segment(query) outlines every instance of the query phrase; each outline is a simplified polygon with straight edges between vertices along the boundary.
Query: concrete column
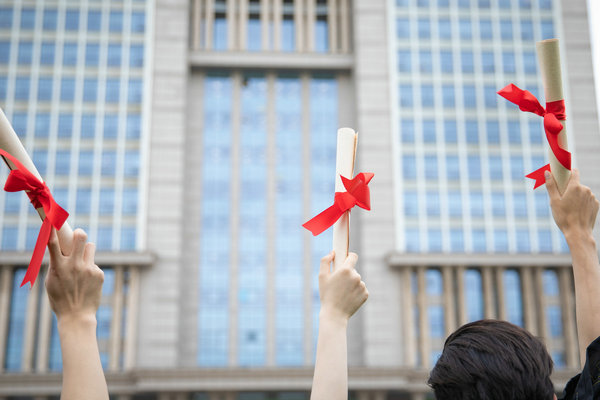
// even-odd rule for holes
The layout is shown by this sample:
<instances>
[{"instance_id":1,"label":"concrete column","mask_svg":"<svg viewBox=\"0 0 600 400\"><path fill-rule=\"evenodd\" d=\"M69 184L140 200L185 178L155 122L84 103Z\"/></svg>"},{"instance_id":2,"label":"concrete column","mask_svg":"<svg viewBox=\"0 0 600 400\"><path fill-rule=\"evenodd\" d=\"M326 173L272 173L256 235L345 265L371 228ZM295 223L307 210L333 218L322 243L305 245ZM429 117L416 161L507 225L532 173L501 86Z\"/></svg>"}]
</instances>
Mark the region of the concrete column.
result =
<instances>
[{"instance_id":1,"label":"concrete column","mask_svg":"<svg viewBox=\"0 0 600 400\"><path fill-rule=\"evenodd\" d=\"M494 272L496 276L496 285L498 313L498 318L501 320L506 320L507 318L505 296L505 292L503 276L504 272L504 267L496 267Z\"/></svg>"},{"instance_id":2,"label":"concrete column","mask_svg":"<svg viewBox=\"0 0 600 400\"><path fill-rule=\"evenodd\" d=\"M32 371L33 365L35 334L35 330L38 316L38 312L37 308L40 291L40 284L44 285L42 280L38 278L35 284L29 293L27 301L26 316L24 332L23 350L22 357L22 372L28 372Z\"/></svg>"},{"instance_id":3,"label":"concrete column","mask_svg":"<svg viewBox=\"0 0 600 400\"><path fill-rule=\"evenodd\" d=\"M560 298L562 321L564 329L565 359L567 366L574 368L580 368L578 340L576 330L575 303L574 302L575 294L572 279L572 273L570 268L562 268L558 271L559 277Z\"/></svg>"},{"instance_id":4,"label":"concrete column","mask_svg":"<svg viewBox=\"0 0 600 400\"><path fill-rule=\"evenodd\" d=\"M532 267L526 267L521 270L522 295L523 299L524 319L525 329L532 333L533 335L537 335L538 331L535 319L536 318L535 295L532 274Z\"/></svg>"},{"instance_id":5,"label":"concrete column","mask_svg":"<svg viewBox=\"0 0 600 400\"><path fill-rule=\"evenodd\" d=\"M457 289L457 293L456 293L458 304L458 314L457 318L459 327L466 324L468 319L466 305L464 280L466 269L464 266L459 266L456 271Z\"/></svg>"},{"instance_id":6,"label":"concrete column","mask_svg":"<svg viewBox=\"0 0 600 400\"><path fill-rule=\"evenodd\" d=\"M328 12L327 16L328 20L329 45L330 53L338 53L338 13L337 0L328 0L327 3Z\"/></svg>"},{"instance_id":7,"label":"concrete column","mask_svg":"<svg viewBox=\"0 0 600 400\"><path fill-rule=\"evenodd\" d=\"M49 344L51 332L52 313L49 302L49 298L45 292L42 295L40 310L40 317L38 330L37 349L37 359L35 368L37 372L44 372L48 370L49 356Z\"/></svg>"},{"instance_id":8,"label":"concrete column","mask_svg":"<svg viewBox=\"0 0 600 400\"><path fill-rule=\"evenodd\" d=\"M124 348L124 370L131 370L135 365L137 338L137 326L139 290L139 271L138 267L130 267L129 276L129 285L127 297L127 308L128 310L126 324L126 328Z\"/></svg>"},{"instance_id":9,"label":"concrete column","mask_svg":"<svg viewBox=\"0 0 600 400\"><path fill-rule=\"evenodd\" d=\"M417 342L415 332L414 309L414 294L412 293L411 282L411 268L405 267L402 271L402 286L403 312L402 316L405 341L404 345L405 363L408 366L416 366Z\"/></svg>"},{"instance_id":10,"label":"concrete column","mask_svg":"<svg viewBox=\"0 0 600 400\"><path fill-rule=\"evenodd\" d=\"M450 266L444 266L442 270L444 293L443 292L445 327L446 335L448 335L456 329L456 309L455 304L456 294L454 291L454 272L453 274L454 267Z\"/></svg>"},{"instance_id":11,"label":"concrete column","mask_svg":"<svg viewBox=\"0 0 600 400\"><path fill-rule=\"evenodd\" d=\"M206 0L205 6L206 4L205 13L205 44L204 48L207 50L211 50L213 47L214 18L214 0Z\"/></svg>"},{"instance_id":12,"label":"concrete column","mask_svg":"<svg viewBox=\"0 0 600 400\"><path fill-rule=\"evenodd\" d=\"M485 267L481 269L482 278L484 299L484 316L486 319L490 319L496 318L494 289L493 284L492 275L492 271L490 267Z\"/></svg>"},{"instance_id":13,"label":"concrete column","mask_svg":"<svg viewBox=\"0 0 600 400\"><path fill-rule=\"evenodd\" d=\"M121 338L122 326L121 326L123 310L123 287L124 275L122 266L115 266L114 271L115 275L114 279L115 279L112 303L112 308L113 310L111 323L109 343L109 364L108 369L111 371L115 371L119 369L119 365L121 348Z\"/></svg>"},{"instance_id":14,"label":"concrete column","mask_svg":"<svg viewBox=\"0 0 600 400\"><path fill-rule=\"evenodd\" d=\"M5 360L5 354L8 331L8 326L10 310L11 289L12 272L12 268L4 266L0 268L0 373L4 370Z\"/></svg>"},{"instance_id":15,"label":"concrete column","mask_svg":"<svg viewBox=\"0 0 600 400\"><path fill-rule=\"evenodd\" d=\"M427 313L426 281L425 280L425 268L420 266L417 270L418 291L417 298L417 302L419 310L420 346L419 346L421 357L421 365L425 368L429 368L429 355L431 351L431 347Z\"/></svg>"}]
</instances>

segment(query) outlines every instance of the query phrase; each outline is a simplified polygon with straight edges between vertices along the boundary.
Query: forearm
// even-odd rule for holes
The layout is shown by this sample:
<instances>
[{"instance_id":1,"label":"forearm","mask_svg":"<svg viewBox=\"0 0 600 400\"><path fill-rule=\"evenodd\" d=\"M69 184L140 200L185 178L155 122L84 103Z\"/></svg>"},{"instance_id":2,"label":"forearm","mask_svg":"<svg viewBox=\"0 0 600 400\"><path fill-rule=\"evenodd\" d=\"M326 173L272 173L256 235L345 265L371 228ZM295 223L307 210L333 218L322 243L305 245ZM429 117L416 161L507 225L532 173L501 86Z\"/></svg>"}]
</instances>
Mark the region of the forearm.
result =
<instances>
[{"instance_id":1,"label":"forearm","mask_svg":"<svg viewBox=\"0 0 600 400\"><path fill-rule=\"evenodd\" d=\"M318 337L316 361L311 396L311 400L346 400L348 395L347 360L347 319L339 318L330 315L322 311L320 317L319 333Z\"/></svg>"},{"instance_id":2,"label":"forearm","mask_svg":"<svg viewBox=\"0 0 600 400\"><path fill-rule=\"evenodd\" d=\"M96 320L94 316L86 318L63 318L59 320L58 327L62 351L63 367L63 383L61 400L76 400L80 399L99 400L109 400L108 391L100 359L96 336Z\"/></svg>"},{"instance_id":3,"label":"forearm","mask_svg":"<svg viewBox=\"0 0 600 400\"><path fill-rule=\"evenodd\" d=\"M591 233L575 231L577 232L569 232L565 234L571 252L575 287L576 301L576 312L580 355L582 366L585 361L585 352L588 345L600 335L600 268L595 240Z\"/></svg>"}]
</instances>

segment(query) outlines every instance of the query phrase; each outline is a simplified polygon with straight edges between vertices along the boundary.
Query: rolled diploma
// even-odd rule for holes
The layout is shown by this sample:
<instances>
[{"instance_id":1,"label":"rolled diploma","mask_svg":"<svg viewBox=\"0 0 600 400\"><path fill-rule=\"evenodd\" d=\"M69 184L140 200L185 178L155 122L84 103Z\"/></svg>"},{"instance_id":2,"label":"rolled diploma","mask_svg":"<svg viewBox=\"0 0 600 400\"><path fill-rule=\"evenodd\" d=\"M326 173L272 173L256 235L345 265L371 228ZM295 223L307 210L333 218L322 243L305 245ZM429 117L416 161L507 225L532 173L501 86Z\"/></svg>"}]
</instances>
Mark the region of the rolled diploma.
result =
<instances>
[{"instance_id":1,"label":"rolled diploma","mask_svg":"<svg viewBox=\"0 0 600 400\"><path fill-rule=\"evenodd\" d=\"M562 82L562 77L560 59L559 43L558 39L548 39L536 43L537 52L544 88L546 102L558 101L564 99ZM549 152L549 158L552 173L557 182L560 193L564 192L570 178L571 171L563 167L550 149ZM558 142L561 147L568 151L568 146L565 122L560 121L563 126L563 130L558 134Z\"/></svg>"},{"instance_id":2,"label":"rolled diploma","mask_svg":"<svg viewBox=\"0 0 600 400\"><path fill-rule=\"evenodd\" d=\"M349 128L342 128L338 130L336 160L336 168L335 191L342 192L346 191L341 180L340 175L349 179L353 178L353 173L358 135L355 131ZM333 226L333 250L335 251L334 270L340 267L344 262L348 255L349 241L349 211L346 211Z\"/></svg>"},{"instance_id":3,"label":"rolled diploma","mask_svg":"<svg viewBox=\"0 0 600 400\"><path fill-rule=\"evenodd\" d=\"M0 148L8 152L17 159L35 176L41 181L43 180L28 154L1 108L0 109ZM58 232L59 244L64 255L70 254L72 247L73 233L71 228L66 221ZM36 209L42 220L45 218L45 213L42 207ZM7 159L4 160L10 169L14 169L13 163Z\"/></svg>"}]
</instances>

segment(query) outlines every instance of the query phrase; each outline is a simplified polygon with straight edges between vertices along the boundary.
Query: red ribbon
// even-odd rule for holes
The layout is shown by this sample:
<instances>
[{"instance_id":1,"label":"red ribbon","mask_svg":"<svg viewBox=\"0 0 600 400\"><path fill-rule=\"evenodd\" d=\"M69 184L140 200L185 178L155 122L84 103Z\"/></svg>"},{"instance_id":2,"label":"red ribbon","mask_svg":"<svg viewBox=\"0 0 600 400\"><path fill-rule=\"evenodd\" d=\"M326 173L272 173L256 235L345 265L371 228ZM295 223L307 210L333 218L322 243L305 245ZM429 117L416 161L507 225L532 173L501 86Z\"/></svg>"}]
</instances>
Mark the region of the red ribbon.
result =
<instances>
[{"instance_id":1,"label":"red ribbon","mask_svg":"<svg viewBox=\"0 0 600 400\"><path fill-rule=\"evenodd\" d=\"M544 118L544 127L547 139L551 149L556 158L564 168L571 171L571 153L560 147L558 140L558 135L562 131L563 127L560 121L566 120L565 105L564 100L560 100L546 103L546 109L543 108L539 102L531 92L519 88L512 83L497 92L498 94L518 106L521 111L531 112ZM551 169L549 164L525 176L535 180L534 189L544 184L545 182L544 172Z\"/></svg>"},{"instance_id":2,"label":"red ribbon","mask_svg":"<svg viewBox=\"0 0 600 400\"><path fill-rule=\"evenodd\" d=\"M0 149L0 155L6 158L12 162L15 168L11 170L5 183L4 190L8 192L26 191L31 203L36 209L42 207L45 213L45 217L43 221L29 265L24 278L21 284L21 287L29 282L33 286L38 275L41 264L50 235L52 226L59 230L66 220L69 214L55 202L45 182L41 181L28 170L21 162L4 150Z\"/></svg>"},{"instance_id":3,"label":"red ribbon","mask_svg":"<svg viewBox=\"0 0 600 400\"><path fill-rule=\"evenodd\" d=\"M302 225L311 232L315 237L334 224L345 212L357 205L363 209L370 210L370 191L368 185L374 174L372 173L359 173L351 180L340 175L343 184L347 191L345 192L335 192L334 201L333 205Z\"/></svg>"}]
</instances>

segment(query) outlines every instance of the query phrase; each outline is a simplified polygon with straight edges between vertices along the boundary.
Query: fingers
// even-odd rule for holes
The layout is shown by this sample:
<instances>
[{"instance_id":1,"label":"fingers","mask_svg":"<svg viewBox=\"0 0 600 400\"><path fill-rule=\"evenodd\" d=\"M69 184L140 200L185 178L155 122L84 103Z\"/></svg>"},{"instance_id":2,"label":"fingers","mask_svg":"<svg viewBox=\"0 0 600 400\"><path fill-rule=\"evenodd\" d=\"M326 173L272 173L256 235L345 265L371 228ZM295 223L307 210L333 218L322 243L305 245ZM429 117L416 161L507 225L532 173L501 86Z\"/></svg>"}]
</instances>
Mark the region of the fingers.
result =
<instances>
[{"instance_id":1,"label":"fingers","mask_svg":"<svg viewBox=\"0 0 600 400\"><path fill-rule=\"evenodd\" d=\"M60 259L62 258L62 254L60 248L56 231L54 227L52 227L49 241L48 242L48 247L50 255L50 266L54 268L60 263Z\"/></svg>"},{"instance_id":2,"label":"fingers","mask_svg":"<svg viewBox=\"0 0 600 400\"><path fill-rule=\"evenodd\" d=\"M320 266L320 275L327 275L330 271L330 266L335 257L335 254L333 250L332 251L321 259Z\"/></svg>"},{"instance_id":3,"label":"fingers","mask_svg":"<svg viewBox=\"0 0 600 400\"><path fill-rule=\"evenodd\" d=\"M94 243L89 242L85 244L84 250L83 259L86 264L94 264L94 259L95 255L96 247Z\"/></svg>"},{"instance_id":4,"label":"fingers","mask_svg":"<svg viewBox=\"0 0 600 400\"><path fill-rule=\"evenodd\" d=\"M73 249L71 255L77 259L82 259L84 256L85 246L86 248L87 234L81 229L76 229L73 233Z\"/></svg>"},{"instance_id":5,"label":"fingers","mask_svg":"<svg viewBox=\"0 0 600 400\"><path fill-rule=\"evenodd\" d=\"M546 187L551 201L560 199L560 193L557 186L556 182L551 172L549 171L545 171Z\"/></svg>"},{"instance_id":6,"label":"fingers","mask_svg":"<svg viewBox=\"0 0 600 400\"><path fill-rule=\"evenodd\" d=\"M355 253L349 253L342 267L345 268L355 269L356 264L358 259L358 255Z\"/></svg>"}]
</instances>

